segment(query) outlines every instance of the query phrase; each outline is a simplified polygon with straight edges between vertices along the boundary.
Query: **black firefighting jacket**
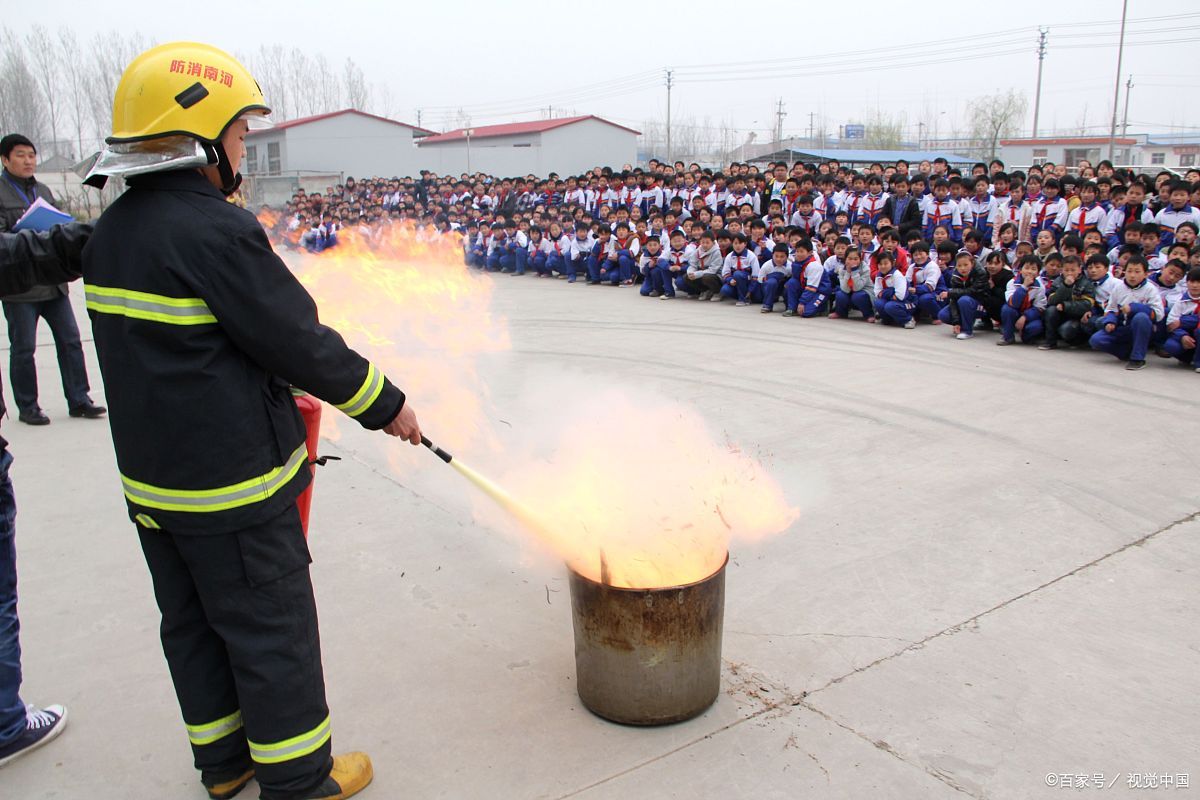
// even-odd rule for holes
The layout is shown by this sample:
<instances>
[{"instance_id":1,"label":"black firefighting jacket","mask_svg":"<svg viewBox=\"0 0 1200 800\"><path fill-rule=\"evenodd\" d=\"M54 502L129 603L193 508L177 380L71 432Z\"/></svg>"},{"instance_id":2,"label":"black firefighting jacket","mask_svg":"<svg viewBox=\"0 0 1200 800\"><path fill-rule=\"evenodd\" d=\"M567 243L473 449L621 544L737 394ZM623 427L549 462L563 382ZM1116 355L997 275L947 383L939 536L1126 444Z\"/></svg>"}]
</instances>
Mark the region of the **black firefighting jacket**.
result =
<instances>
[{"instance_id":1,"label":"black firefighting jacket","mask_svg":"<svg viewBox=\"0 0 1200 800\"><path fill-rule=\"evenodd\" d=\"M290 390L292 384L332 404L370 430L385 427L401 409L405 397L376 367L348 347L338 333L318 322L314 301L275 253L254 215L231 204L198 172L190 170L153 174L129 179L129 189L101 216L83 254L85 292L108 403L118 467L131 518L145 527L199 534L227 532L263 522L292 504L310 481L303 423Z\"/></svg>"}]
</instances>

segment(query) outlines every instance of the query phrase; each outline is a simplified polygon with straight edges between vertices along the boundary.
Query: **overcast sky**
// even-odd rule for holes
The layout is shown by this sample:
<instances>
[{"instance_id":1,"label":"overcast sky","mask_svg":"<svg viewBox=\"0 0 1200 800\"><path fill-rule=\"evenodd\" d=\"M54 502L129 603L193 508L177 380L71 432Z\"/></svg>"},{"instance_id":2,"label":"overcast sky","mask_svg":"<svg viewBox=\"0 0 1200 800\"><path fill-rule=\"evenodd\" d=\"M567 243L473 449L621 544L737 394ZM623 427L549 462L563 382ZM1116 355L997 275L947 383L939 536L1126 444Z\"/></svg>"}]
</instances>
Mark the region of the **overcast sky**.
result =
<instances>
[{"instance_id":1,"label":"overcast sky","mask_svg":"<svg viewBox=\"0 0 1200 800\"><path fill-rule=\"evenodd\" d=\"M943 137L961 125L968 99L1009 87L1026 93L1031 107L1024 126L1030 128L1037 68L1037 26L1049 27L1039 128L1044 133L1086 125L1097 135L1107 134L1112 106L1121 0L919 3L870 0L855 2L611 2L607 3L403 2L376 0L329 2L258 0L218 8L133 0L105 0L101 14L77 1L41 0L5 22L16 28L23 20L73 27L82 39L120 23L162 42L183 39L205 41L237 53L249 53L263 43L296 46L340 64L348 55L359 63L371 83L389 85L392 114L414 124L420 108L426 128L453 127L460 105L476 125L543 117L551 105L555 115L594 113L634 127L665 115L664 68L675 68L674 123L708 117L769 139L776 100L785 102L784 135L806 135L812 111L832 130L880 111L906 117L906 129L915 137L920 121ZM1129 132L1182 132L1200 125L1195 101L1200 65L1200 3L1131 0L1122 78L1133 74ZM937 7L936 21L924 12Z\"/></svg>"}]
</instances>

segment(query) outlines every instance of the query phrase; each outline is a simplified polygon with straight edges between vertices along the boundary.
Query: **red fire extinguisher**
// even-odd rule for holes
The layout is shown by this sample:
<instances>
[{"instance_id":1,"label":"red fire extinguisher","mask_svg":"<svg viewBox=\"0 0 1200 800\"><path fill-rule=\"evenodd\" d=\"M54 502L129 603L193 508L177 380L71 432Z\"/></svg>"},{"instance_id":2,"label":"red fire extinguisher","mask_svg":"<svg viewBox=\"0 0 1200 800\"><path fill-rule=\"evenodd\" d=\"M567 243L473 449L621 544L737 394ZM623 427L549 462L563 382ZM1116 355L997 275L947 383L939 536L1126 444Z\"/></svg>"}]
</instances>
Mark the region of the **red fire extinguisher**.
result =
<instances>
[{"instance_id":1,"label":"red fire extinguisher","mask_svg":"<svg viewBox=\"0 0 1200 800\"><path fill-rule=\"evenodd\" d=\"M306 442L309 466L315 483L315 474L322 407L321 401L314 397L297 389L293 389L294 399L304 421L306 432ZM304 532L307 538L311 502L314 483L310 482L308 486L296 500Z\"/></svg>"}]
</instances>

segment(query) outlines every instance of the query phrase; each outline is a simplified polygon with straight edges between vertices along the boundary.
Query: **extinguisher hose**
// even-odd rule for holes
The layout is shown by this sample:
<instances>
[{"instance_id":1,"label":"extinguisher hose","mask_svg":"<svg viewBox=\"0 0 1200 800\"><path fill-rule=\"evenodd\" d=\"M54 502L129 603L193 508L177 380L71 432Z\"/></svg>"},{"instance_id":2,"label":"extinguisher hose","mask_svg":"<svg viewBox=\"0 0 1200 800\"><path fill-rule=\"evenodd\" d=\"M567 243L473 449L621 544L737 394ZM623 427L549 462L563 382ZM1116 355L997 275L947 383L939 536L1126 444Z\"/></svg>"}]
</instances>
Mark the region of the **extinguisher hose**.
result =
<instances>
[{"instance_id":1,"label":"extinguisher hose","mask_svg":"<svg viewBox=\"0 0 1200 800\"><path fill-rule=\"evenodd\" d=\"M429 438L423 435L421 439L422 444L432 451L436 456L448 464L452 461L453 457L441 448L434 445Z\"/></svg>"}]
</instances>

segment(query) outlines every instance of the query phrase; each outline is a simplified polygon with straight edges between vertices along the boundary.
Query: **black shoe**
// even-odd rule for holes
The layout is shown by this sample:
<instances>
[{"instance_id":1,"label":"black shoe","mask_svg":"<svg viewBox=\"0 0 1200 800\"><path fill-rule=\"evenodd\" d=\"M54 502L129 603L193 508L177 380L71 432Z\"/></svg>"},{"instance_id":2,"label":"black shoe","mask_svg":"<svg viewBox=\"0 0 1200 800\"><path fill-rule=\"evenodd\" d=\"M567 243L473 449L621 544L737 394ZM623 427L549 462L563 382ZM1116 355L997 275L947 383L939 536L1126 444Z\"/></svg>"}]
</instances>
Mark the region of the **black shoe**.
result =
<instances>
[{"instance_id":1,"label":"black shoe","mask_svg":"<svg viewBox=\"0 0 1200 800\"><path fill-rule=\"evenodd\" d=\"M19 413L19 420L24 423L35 426L42 426L50 424L51 420L40 408L27 411L23 411Z\"/></svg>"},{"instance_id":2,"label":"black shoe","mask_svg":"<svg viewBox=\"0 0 1200 800\"><path fill-rule=\"evenodd\" d=\"M51 741L63 732L67 714L65 708L59 705L53 705L42 709L27 707L26 730L14 740L0 748L0 767L21 756Z\"/></svg>"},{"instance_id":3,"label":"black shoe","mask_svg":"<svg viewBox=\"0 0 1200 800\"><path fill-rule=\"evenodd\" d=\"M75 418L97 419L105 415L107 410L106 407L97 405L89 401L88 403L70 408L69 411L69 416Z\"/></svg>"},{"instance_id":4,"label":"black shoe","mask_svg":"<svg viewBox=\"0 0 1200 800\"><path fill-rule=\"evenodd\" d=\"M1126 365L1125 370L1138 370L1143 369L1146 365L1146 361L1142 360L1130 360Z\"/></svg>"}]
</instances>

